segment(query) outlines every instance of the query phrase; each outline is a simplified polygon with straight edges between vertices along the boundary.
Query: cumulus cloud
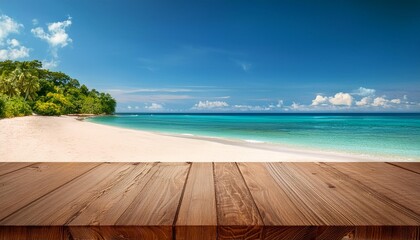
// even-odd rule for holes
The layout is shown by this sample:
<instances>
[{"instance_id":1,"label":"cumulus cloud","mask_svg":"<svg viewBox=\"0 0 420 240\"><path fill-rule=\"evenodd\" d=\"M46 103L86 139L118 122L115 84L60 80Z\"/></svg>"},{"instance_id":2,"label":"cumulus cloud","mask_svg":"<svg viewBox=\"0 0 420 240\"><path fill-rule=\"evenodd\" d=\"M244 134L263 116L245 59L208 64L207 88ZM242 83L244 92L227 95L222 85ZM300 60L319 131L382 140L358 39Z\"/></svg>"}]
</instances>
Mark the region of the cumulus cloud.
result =
<instances>
[{"instance_id":1,"label":"cumulus cloud","mask_svg":"<svg viewBox=\"0 0 420 240\"><path fill-rule=\"evenodd\" d=\"M24 25L20 24L8 16L6 15L0 15L0 45L4 45L5 42L4 42L8 37L11 34L15 34L19 33L21 28L23 28L23 26Z\"/></svg>"},{"instance_id":2,"label":"cumulus cloud","mask_svg":"<svg viewBox=\"0 0 420 240\"><path fill-rule=\"evenodd\" d=\"M242 105L235 105L233 106L234 110L245 111L268 111L273 109L272 107L268 106L264 106Z\"/></svg>"},{"instance_id":3,"label":"cumulus cloud","mask_svg":"<svg viewBox=\"0 0 420 240\"><path fill-rule=\"evenodd\" d=\"M320 96L322 95L317 95L315 99L313 101L312 99L312 104L310 105L314 106L323 105L327 103L328 101L328 97Z\"/></svg>"},{"instance_id":4,"label":"cumulus cloud","mask_svg":"<svg viewBox=\"0 0 420 240\"><path fill-rule=\"evenodd\" d=\"M15 39L11 39L13 40L7 40L7 47L4 49L0 49L0 60L13 60L21 58L24 58L29 56L29 49L25 47L20 45L20 43Z\"/></svg>"},{"instance_id":5,"label":"cumulus cloud","mask_svg":"<svg viewBox=\"0 0 420 240\"><path fill-rule=\"evenodd\" d=\"M401 103L401 99L393 99L389 101L392 103L395 104L400 104Z\"/></svg>"},{"instance_id":6,"label":"cumulus cloud","mask_svg":"<svg viewBox=\"0 0 420 240\"><path fill-rule=\"evenodd\" d=\"M343 106L351 106L353 101L353 97L348 93L338 92L340 93L336 93L334 97L330 97L329 100L330 103L334 105Z\"/></svg>"},{"instance_id":7,"label":"cumulus cloud","mask_svg":"<svg viewBox=\"0 0 420 240\"><path fill-rule=\"evenodd\" d=\"M32 29L31 32L37 37L43 40L47 41L47 42L52 48L61 47L61 48L67 46L70 42L71 44L72 40L67 33L66 30L67 27L71 26L72 22L70 17L68 17L68 19L64 21L60 22L56 22L47 24L48 32L45 32L43 28L39 27Z\"/></svg>"},{"instance_id":8,"label":"cumulus cloud","mask_svg":"<svg viewBox=\"0 0 420 240\"><path fill-rule=\"evenodd\" d=\"M24 46L22 46L18 40L14 38L9 38L9 35L16 34L20 33L20 29L24 26L6 15L0 15L0 61L7 60L16 60L14 59L24 58L29 56L30 49Z\"/></svg>"},{"instance_id":9,"label":"cumulus cloud","mask_svg":"<svg viewBox=\"0 0 420 240\"><path fill-rule=\"evenodd\" d=\"M71 26L72 22L72 18L68 16L68 19L61 22L55 22L47 24L47 32L41 27L37 27L30 30L34 35L36 37L47 42L50 48L51 54L53 59L49 61L44 60L44 65L53 66L57 66L58 62L58 49L65 47L72 42L72 40L66 31L67 28ZM53 62L57 64L48 64L48 62Z\"/></svg>"},{"instance_id":10,"label":"cumulus cloud","mask_svg":"<svg viewBox=\"0 0 420 240\"><path fill-rule=\"evenodd\" d=\"M381 107L388 108L394 105L398 105L402 103L401 99L390 99L392 100L387 99L383 96L384 97L378 97L374 99L372 104L371 105L375 107Z\"/></svg>"},{"instance_id":11,"label":"cumulus cloud","mask_svg":"<svg viewBox=\"0 0 420 240\"><path fill-rule=\"evenodd\" d=\"M161 110L163 109L163 105L155 103L153 103L150 105L145 107L146 109L151 110Z\"/></svg>"},{"instance_id":12,"label":"cumulus cloud","mask_svg":"<svg viewBox=\"0 0 420 240\"><path fill-rule=\"evenodd\" d=\"M42 63L44 68L47 69L51 69L57 67L59 63L59 61L55 59L50 59L52 60L47 61L49 60L44 60Z\"/></svg>"},{"instance_id":13,"label":"cumulus cloud","mask_svg":"<svg viewBox=\"0 0 420 240\"><path fill-rule=\"evenodd\" d=\"M197 110L204 109L218 109L226 107L230 106L229 105L227 102L221 101L211 101L205 100L207 101L200 101L192 107L194 108L192 109L199 109Z\"/></svg>"},{"instance_id":14,"label":"cumulus cloud","mask_svg":"<svg viewBox=\"0 0 420 240\"><path fill-rule=\"evenodd\" d=\"M369 105L372 101L373 100L369 97L363 97L360 101L356 101L356 106L365 106Z\"/></svg>"},{"instance_id":15,"label":"cumulus cloud","mask_svg":"<svg viewBox=\"0 0 420 240\"><path fill-rule=\"evenodd\" d=\"M370 89L362 87L358 87L360 88L356 90L353 94L365 97L370 96L374 96L376 92L376 90L374 89Z\"/></svg>"}]
</instances>

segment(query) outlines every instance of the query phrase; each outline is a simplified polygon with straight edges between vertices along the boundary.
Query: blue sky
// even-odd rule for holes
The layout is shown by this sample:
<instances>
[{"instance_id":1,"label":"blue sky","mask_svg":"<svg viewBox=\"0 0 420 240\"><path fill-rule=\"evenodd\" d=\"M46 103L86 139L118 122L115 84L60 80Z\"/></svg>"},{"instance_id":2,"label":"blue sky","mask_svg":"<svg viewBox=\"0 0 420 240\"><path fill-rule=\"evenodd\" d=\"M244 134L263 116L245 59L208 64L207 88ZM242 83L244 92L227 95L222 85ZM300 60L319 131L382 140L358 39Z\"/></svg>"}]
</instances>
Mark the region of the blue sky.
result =
<instances>
[{"instance_id":1,"label":"blue sky","mask_svg":"<svg viewBox=\"0 0 420 240\"><path fill-rule=\"evenodd\" d=\"M28 60L33 59L42 60L46 68L64 72L93 88L111 93L118 101L118 112L149 112L153 111L174 112L212 111L223 112L289 112L298 111L311 112L420 111L420 1L241 1L237 0L213 1L190 1L66 0L12 1L0 0L0 59Z\"/></svg>"}]
</instances>

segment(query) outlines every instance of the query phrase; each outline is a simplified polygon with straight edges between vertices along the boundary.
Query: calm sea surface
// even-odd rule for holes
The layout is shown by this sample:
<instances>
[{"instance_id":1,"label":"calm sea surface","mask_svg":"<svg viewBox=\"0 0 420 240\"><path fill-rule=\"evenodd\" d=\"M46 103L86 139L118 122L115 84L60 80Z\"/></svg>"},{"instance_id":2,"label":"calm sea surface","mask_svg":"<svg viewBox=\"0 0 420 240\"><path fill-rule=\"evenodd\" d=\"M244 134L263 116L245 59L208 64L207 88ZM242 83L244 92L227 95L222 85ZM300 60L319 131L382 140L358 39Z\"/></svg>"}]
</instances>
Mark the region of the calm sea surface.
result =
<instances>
[{"instance_id":1,"label":"calm sea surface","mask_svg":"<svg viewBox=\"0 0 420 240\"><path fill-rule=\"evenodd\" d=\"M404 159L420 159L420 114L139 114L117 114L113 116L104 116L91 118L87 121L103 124L133 129L147 130L156 132L225 138L232 139L238 139L250 142L266 142L313 149L319 149L327 151L346 152L364 155L383 155Z\"/></svg>"}]
</instances>

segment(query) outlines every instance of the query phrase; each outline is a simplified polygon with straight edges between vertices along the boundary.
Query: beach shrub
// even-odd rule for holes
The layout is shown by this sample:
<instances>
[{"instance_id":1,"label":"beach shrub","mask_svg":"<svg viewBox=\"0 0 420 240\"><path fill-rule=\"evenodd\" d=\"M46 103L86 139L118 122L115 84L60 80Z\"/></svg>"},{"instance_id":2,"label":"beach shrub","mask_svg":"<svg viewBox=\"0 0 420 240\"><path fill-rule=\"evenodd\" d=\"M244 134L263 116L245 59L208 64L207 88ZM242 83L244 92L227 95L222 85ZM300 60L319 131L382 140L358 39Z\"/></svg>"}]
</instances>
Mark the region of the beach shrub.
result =
<instances>
[{"instance_id":1,"label":"beach shrub","mask_svg":"<svg viewBox=\"0 0 420 240\"><path fill-rule=\"evenodd\" d=\"M90 96L85 98L82 104L82 107L81 111L82 113L91 114L102 114L103 112L103 107L102 107L100 99Z\"/></svg>"},{"instance_id":2,"label":"beach shrub","mask_svg":"<svg viewBox=\"0 0 420 240\"><path fill-rule=\"evenodd\" d=\"M3 107L0 107L2 110L0 108L0 117L4 117L8 118L20 116L26 116L32 114L32 112L31 108L27 102L21 97L6 97L2 96L0 102L2 102Z\"/></svg>"},{"instance_id":3,"label":"beach shrub","mask_svg":"<svg viewBox=\"0 0 420 240\"><path fill-rule=\"evenodd\" d=\"M32 61L8 61L0 61L0 94L7 96L2 101L4 106L0 105L0 117L5 116L7 111L7 116L13 116L18 113L19 116L28 113L27 108L29 105L29 110L33 109L37 113L41 115L56 115L80 113L99 114L112 114L115 112L116 102L109 93L100 93L94 89L90 90L87 86L80 84L78 80L74 79L62 72L55 72L42 68L42 63L36 60ZM9 106L8 101L12 101Z\"/></svg>"},{"instance_id":4,"label":"beach shrub","mask_svg":"<svg viewBox=\"0 0 420 240\"><path fill-rule=\"evenodd\" d=\"M0 118L4 118L5 116L5 108L6 100L6 96L0 94Z\"/></svg>"},{"instance_id":5,"label":"beach shrub","mask_svg":"<svg viewBox=\"0 0 420 240\"><path fill-rule=\"evenodd\" d=\"M56 104L52 102L47 102L37 101L35 105L35 110L37 114L48 116L57 116L61 115L61 107Z\"/></svg>"}]
</instances>

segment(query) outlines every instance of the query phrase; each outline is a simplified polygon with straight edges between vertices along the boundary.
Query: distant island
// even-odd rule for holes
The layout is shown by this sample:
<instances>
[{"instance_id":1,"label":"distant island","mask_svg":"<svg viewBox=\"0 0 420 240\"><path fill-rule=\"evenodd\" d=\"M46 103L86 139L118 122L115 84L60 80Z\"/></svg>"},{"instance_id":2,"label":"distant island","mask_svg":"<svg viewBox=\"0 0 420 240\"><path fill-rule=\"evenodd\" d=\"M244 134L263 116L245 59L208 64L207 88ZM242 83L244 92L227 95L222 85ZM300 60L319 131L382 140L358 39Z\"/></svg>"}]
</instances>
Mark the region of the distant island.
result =
<instances>
[{"instance_id":1,"label":"distant island","mask_svg":"<svg viewBox=\"0 0 420 240\"><path fill-rule=\"evenodd\" d=\"M78 80L72 78L65 73L52 71L42 68L42 64L39 60L27 61L12 61L9 60L0 62L0 118L7 118L30 115L33 113L49 116L71 114L111 114L115 113L116 101L110 94L99 92L94 89L90 90L86 85L80 84Z\"/></svg>"}]
</instances>

